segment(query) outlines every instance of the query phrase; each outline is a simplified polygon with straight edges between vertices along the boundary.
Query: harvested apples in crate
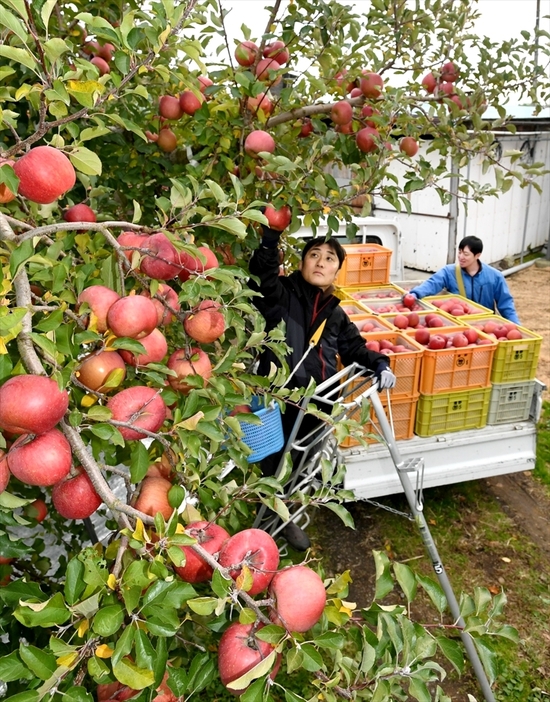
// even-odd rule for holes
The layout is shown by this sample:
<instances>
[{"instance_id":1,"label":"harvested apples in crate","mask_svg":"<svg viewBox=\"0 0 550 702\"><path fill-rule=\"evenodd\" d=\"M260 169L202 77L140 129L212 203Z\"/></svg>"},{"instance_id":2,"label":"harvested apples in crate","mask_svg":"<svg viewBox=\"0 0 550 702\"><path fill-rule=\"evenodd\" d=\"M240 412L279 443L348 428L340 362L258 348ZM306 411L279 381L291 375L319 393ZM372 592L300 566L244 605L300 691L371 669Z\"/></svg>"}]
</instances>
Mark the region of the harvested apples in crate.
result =
<instances>
[{"instance_id":1,"label":"harvested apples in crate","mask_svg":"<svg viewBox=\"0 0 550 702\"><path fill-rule=\"evenodd\" d=\"M467 317L493 314L492 310L459 295L442 295L438 296L430 296L423 299L435 307L449 314L454 317Z\"/></svg>"},{"instance_id":2,"label":"harvested apples in crate","mask_svg":"<svg viewBox=\"0 0 550 702\"><path fill-rule=\"evenodd\" d=\"M434 311L433 306L429 303L422 300L413 300L412 307L408 307L402 300L400 297L396 299L380 300L362 300L361 303L367 310L375 314L406 313L413 311L415 312L425 310Z\"/></svg>"},{"instance_id":3,"label":"harvested apples in crate","mask_svg":"<svg viewBox=\"0 0 550 702\"><path fill-rule=\"evenodd\" d=\"M379 316L390 323L395 327L402 330L408 330L423 327L433 328L454 327L461 325L467 326L465 322L458 320L443 312L434 312L426 310L420 310L417 312L411 312L395 314L389 314L385 313Z\"/></svg>"}]
</instances>

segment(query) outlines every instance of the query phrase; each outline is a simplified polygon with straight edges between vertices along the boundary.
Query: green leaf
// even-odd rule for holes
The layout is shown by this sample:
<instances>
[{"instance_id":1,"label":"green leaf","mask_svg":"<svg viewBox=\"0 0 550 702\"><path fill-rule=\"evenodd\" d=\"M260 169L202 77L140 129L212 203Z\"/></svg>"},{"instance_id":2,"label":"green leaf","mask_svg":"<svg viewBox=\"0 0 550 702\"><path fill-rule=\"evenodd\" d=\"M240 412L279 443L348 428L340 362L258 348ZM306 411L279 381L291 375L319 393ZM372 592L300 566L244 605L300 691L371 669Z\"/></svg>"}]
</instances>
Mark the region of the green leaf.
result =
<instances>
[{"instance_id":1,"label":"green leaf","mask_svg":"<svg viewBox=\"0 0 550 702\"><path fill-rule=\"evenodd\" d=\"M79 136L79 140L82 142L110 134L110 130L103 126L95 126L97 127L87 128L82 131Z\"/></svg>"},{"instance_id":2,"label":"green leaf","mask_svg":"<svg viewBox=\"0 0 550 702\"><path fill-rule=\"evenodd\" d=\"M26 44L28 40L28 35L24 26L18 18L16 17L4 7L0 15L0 24L12 32L20 39L23 44Z\"/></svg>"},{"instance_id":3,"label":"green leaf","mask_svg":"<svg viewBox=\"0 0 550 702\"><path fill-rule=\"evenodd\" d=\"M328 501L323 505L334 512L341 519L345 526L350 528L355 529L355 525L352 517L348 510L340 504Z\"/></svg>"},{"instance_id":4,"label":"green leaf","mask_svg":"<svg viewBox=\"0 0 550 702\"><path fill-rule=\"evenodd\" d=\"M4 56L6 58L14 61L18 64L22 64L37 74L37 63L30 51L5 45L0 45L0 56Z\"/></svg>"},{"instance_id":5,"label":"green leaf","mask_svg":"<svg viewBox=\"0 0 550 702\"><path fill-rule=\"evenodd\" d=\"M409 695L420 702L431 702L432 697L426 686L424 682L418 678L412 677L409 684Z\"/></svg>"},{"instance_id":6,"label":"green leaf","mask_svg":"<svg viewBox=\"0 0 550 702\"><path fill-rule=\"evenodd\" d=\"M265 693L265 687L266 683L264 679L258 679L251 684L240 697L240 702L263 702Z\"/></svg>"},{"instance_id":7,"label":"green leaf","mask_svg":"<svg viewBox=\"0 0 550 702\"><path fill-rule=\"evenodd\" d=\"M216 598L208 597L199 597L187 601L187 604L192 611L202 616L207 616L211 614L215 611L218 601Z\"/></svg>"},{"instance_id":8,"label":"green leaf","mask_svg":"<svg viewBox=\"0 0 550 702\"><path fill-rule=\"evenodd\" d=\"M393 588L393 582L390 573L390 563L386 554L379 551L374 551L373 553L376 570L376 583L375 600L383 599Z\"/></svg>"},{"instance_id":9,"label":"green leaf","mask_svg":"<svg viewBox=\"0 0 550 702\"><path fill-rule=\"evenodd\" d=\"M413 601L416 596L417 588L417 584L414 573L407 565L395 562L393 565L394 572L397 580L404 593L406 598L409 603Z\"/></svg>"},{"instance_id":10,"label":"green leaf","mask_svg":"<svg viewBox=\"0 0 550 702\"><path fill-rule=\"evenodd\" d=\"M303 657L301 666L310 672L314 672L324 667L323 659L318 651L310 644L303 644L301 648Z\"/></svg>"},{"instance_id":11,"label":"green leaf","mask_svg":"<svg viewBox=\"0 0 550 702\"><path fill-rule=\"evenodd\" d=\"M33 255L34 251L32 240L28 239L14 249L10 256L10 273L13 279L14 278L22 265Z\"/></svg>"},{"instance_id":12,"label":"green leaf","mask_svg":"<svg viewBox=\"0 0 550 702\"><path fill-rule=\"evenodd\" d=\"M491 603L492 599L492 595L488 589L483 587L476 587L474 591L474 598L476 610L476 615L481 615L488 607Z\"/></svg>"},{"instance_id":13,"label":"green leaf","mask_svg":"<svg viewBox=\"0 0 550 702\"><path fill-rule=\"evenodd\" d=\"M494 650L487 645L485 641L477 637L473 637L473 641L490 684L492 685L495 681L498 673L498 658Z\"/></svg>"},{"instance_id":14,"label":"green leaf","mask_svg":"<svg viewBox=\"0 0 550 702\"><path fill-rule=\"evenodd\" d=\"M226 195L222 188L214 181L206 178L205 182L213 196L218 202L225 202L227 199Z\"/></svg>"},{"instance_id":15,"label":"green leaf","mask_svg":"<svg viewBox=\"0 0 550 702\"><path fill-rule=\"evenodd\" d=\"M138 441L136 442L132 442L130 450L131 457L130 468L130 478L132 483L140 483L146 475L150 462L148 452L145 446L142 442Z\"/></svg>"},{"instance_id":16,"label":"green leaf","mask_svg":"<svg viewBox=\"0 0 550 702\"><path fill-rule=\"evenodd\" d=\"M94 697L83 687L79 686L77 687L73 687L63 694L63 702L94 702Z\"/></svg>"},{"instance_id":17,"label":"green leaf","mask_svg":"<svg viewBox=\"0 0 550 702\"><path fill-rule=\"evenodd\" d=\"M140 668L127 658L123 658L115 664L113 662L113 672L118 681L131 688L137 690L141 690L152 685L154 681L154 675L153 671Z\"/></svg>"},{"instance_id":18,"label":"green leaf","mask_svg":"<svg viewBox=\"0 0 550 702\"><path fill-rule=\"evenodd\" d=\"M21 601L19 606L14 611L13 616L26 627L41 627L46 628L62 624L70 618L70 613L65 604L61 593L57 593L51 599L46 602L37 603L29 601Z\"/></svg>"},{"instance_id":19,"label":"green leaf","mask_svg":"<svg viewBox=\"0 0 550 702\"><path fill-rule=\"evenodd\" d=\"M108 637L117 632L120 628L124 620L125 614L124 610L121 605L116 604L104 607L98 611L94 618L92 627L94 632L103 637Z\"/></svg>"},{"instance_id":20,"label":"green leaf","mask_svg":"<svg viewBox=\"0 0 550 702\"><path fill-rule=\"evenodd\" d=\"M54 7L57 3L57 0L46 0L43 5L41 9L41 17L45 28L48 29L49 20Z\"/></svg>"},{"instance_id":21,"label":"green leaf","mask_svg":"<svg viewBox=\"0 0 550 702\"><path fill-rule=\"evenodd\" d=\"M69 47L64 40L58 37L55 37L43 43L46 55L52 64L56 62L63 54L69 51Z\"/></svg>"},{"instance_id":22,"label":"green leaf","mask_svg":"<svg viewBox=\"0 0 550 702\"><path fill-rule=\"evenodd\" d=\"M211 683L217 674L217 670L216 665L208 654L198 654L193 660L189 669L186 690L189 694L189 698L194 692L199 692Z\"/></svg>"},{"instance_id":23,"label":"green leaf","mask_svg":"<svg viewBox=\"0 0 550 702\"><path fill-rule=\"evenodd\" d=\"M5 699L5 702L38 702L42 698L37 691L29 691L16 694Z\"/></svg>"},{"instance_id":24,"label":"green leaf","mask_svg":"<svg viewBox=\"0 0 550 702\"><path fill-rule=\"evenodd\" d=\"M447 599L442 589L439 584L427 577L417 574L416 577L418 581L428 595L440 614L444 612L447 607Z\"/></svg>"},{"instance_id":25,"label":"green leaf","mask_svg":"<svg viewBox=\"0 0 550 702\"><path fill-rule=\"evenodd\" d=\"M280 641L286 637L287 633L283 627L272 624L260 628L256 633L256 637L260 640L273 644L274 646L278 645Z\"/></svg>"},{"instance_id":26,"label":"green leaf","mask_svg":"<svg viewBox=\"0 0 550 702\"><path fill-rule=\"evenodd\" d=\"M287 673L290 674L301 667L303 659L303 655L302 648L299 649L295 648L291 648L287 653L286 661L287 665Z\"/></svg>"},{"instance_id":27,"label":"green leaf","mask_svg":"<svg viewBox=\"0 0 550 702\"><path fill-rule=\"evenodd\" d=\"M55 343L46 337L42 335L31 332L29 335L30 338L36 346L40 347L51 359L55 360L58 355L57 349Z\"/></svg>"},{"instance_id":28,"label":"green leaf","mask_svg":"<svg viewBox=\"0 0 550 702\"><path fill-rule=\"evenodd\" d=\"M273 649L265 658L243 675L229 683L225 686L231 691L237 691L246 688L251 682L268 674L271 670L278 654Z\"/></svg>"},{"instance_id":29,"label":"green leaf","mask_svg":"<svg viewBox=\"0 0 550 702\"><path fill-rule=\"evenodd\" d=\"M17 651L13 651L9 654L0 658L0 680L1 680L7 683L21 679L31 679L33 676L29 670L22 662Z\"/></svg>"},{"instance_id":30,"label":"green leaf","mask_svg":"<svg viewBox=\"0 0 550 702\"><path fill-rule=\"evenodd\" d=\"M324 633L319 636L315 637L314 641L315 645L325 648L335 650L339 650L343 648L345 644L345 637L341 634L331 631L329 631Z\"/></svg>"},{"instance_id":31,"label":"green leaf","mask_svg":"<svg viewBox=\"0 0 550 702\"><path fill-rule=\"evenodd\" d=\"M67 566L65 577L64 591L65 597L69 606L74 605L85 589L85 584L82 578L84 571L84 567L81 561L76 558L72 558L69 562Z\"/></svg>"},{"instance_id":32,"label":"green leaf","mask_svg":"<svg viewBox=\"0 0 550 702\"><path fill-rule=\"evenodd\" d=\"M221 229L229 232L235 235L239 239L244 239L247 235L247 230L243 222L235 218L226 218L215 221L209 221L208 226Z\"/></svg>"},{"instance_id":33,"label":"green leaf","mask_svg":"<svg viewBox=\"0 0 550 702\"><path fill-rule=\"evenodd\" d=\"M16 175L12 167L8 164L5 164L0 167L0 183L5 183L12 192L16 193L18 189L19 184L19 180Z\"/></svg>"},{"instance_id":34,"label":"green leaf","mask_svg":"<svg viewBox=\"0 0 550 702\"><path fill-rule=\"evenodd\" d=\"M0 308L0 316L5 310L5 315L0 317L0 336L5 334L19 325L28 311L24 308L14 308L8 309L4 308Z\"/></svg>"},{"instance_id":35,"label":"green leaf","mask_svg":"<svg viewBox=\"0 0 550 702\"><path fill-rule=\"evenodd\" d=\"M436 637L436 642L442 653L451 663L459 675L461 675L464 669L464 657L463 650L464 650L458 641L441 636L442 637Z\"/></svg>"},{"instance_id":36,"label":"green leaf","mask_svg":"<svg viewBox=\"0 0 550 702\"><path fill-rule=\"evenodd\" d=\"M213 574L211 584L212 589L215 594L220 598L225 598L231 589L233 583L233 579L227 579L222 575L220 571L216 569Z\"/></svg>"},{"instance_id":37,"label":"green leaf","mask_svg":"<svg viewBox=\"0 0 550 702\"><path fill-rule=\"evenodd\" d=\"M102 171L102 165L100 159L95 153L84 147L76 147L68 154L72 164L79 171L87 175L101 175Z\"/></svg>"},{"instance_id":38,"label":"green leaf","mask_svg":"<svg viewBox=\"0 0 550 702\"><path fill-rule=\"evenodd\" d=\"M25 645L21 644L19 648L21 659L33 674L42 680L48 680L57 667L55 657L50 653L48 653L41 649L31 645Z\"/></svg>"}]
</instances>

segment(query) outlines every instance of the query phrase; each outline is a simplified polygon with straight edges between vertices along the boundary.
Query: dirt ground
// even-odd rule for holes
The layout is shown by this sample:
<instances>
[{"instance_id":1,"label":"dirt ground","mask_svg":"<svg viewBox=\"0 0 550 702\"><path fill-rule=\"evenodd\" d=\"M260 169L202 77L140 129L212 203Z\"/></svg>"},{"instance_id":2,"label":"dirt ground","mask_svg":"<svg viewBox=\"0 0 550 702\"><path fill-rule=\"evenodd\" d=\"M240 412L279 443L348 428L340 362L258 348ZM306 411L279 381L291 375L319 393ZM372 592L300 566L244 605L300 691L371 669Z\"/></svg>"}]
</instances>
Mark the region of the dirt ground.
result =
<instances>
[{"instance_id":1,"label":"dirt ground","mask_svg":"<svg viewBox=\"0 0 550 702\"><path fill-rule=\"evenodd\" d=\"M319 545L318 553L322 558L328 573L351 570L353 578L349 599L362 606L370 604L374 589L375 574L371 554L372 550L387 550L392 537L379 526L380 509L365 501L348 505L357 529L335 528L334 517L328 510L319 510L314 519L315 538ZM530 471L496 477L479 482L480 495L497 500L503 512L512 522L519 539L533 544L545 564L550 562L550 491L533 479ZM541 335L544 338L536 377L550 387L550 268L531 267L508 277L507 282L516 302L516 306L522 326ZM474 522L479 518L477 504L466 505L462 524L471 573L476 573L476 585L486 585L495 581L495 553L500 553L509 545L498 543L471 543L473 533L479 541ZM448 691L453 700L466 700L467 693L476 694L476 684L471 675ZM512 597L505 610L511 621L523 622L527 631L519 633L528 636L529 621L524 618L524 602L515 602ZM404 496L385 497L380 501L409 512ZM548 648L548 662L541 671L542 679L550 678L550 642ZM428 489L425 494L426 506L431 499L437 500L437 494ZM544 393L544 399L550 400L550 391ZM445 554L441 553L442 559L445 564ZM416 528L411 521L411 530Z\"/></svg>"}]
</instances>

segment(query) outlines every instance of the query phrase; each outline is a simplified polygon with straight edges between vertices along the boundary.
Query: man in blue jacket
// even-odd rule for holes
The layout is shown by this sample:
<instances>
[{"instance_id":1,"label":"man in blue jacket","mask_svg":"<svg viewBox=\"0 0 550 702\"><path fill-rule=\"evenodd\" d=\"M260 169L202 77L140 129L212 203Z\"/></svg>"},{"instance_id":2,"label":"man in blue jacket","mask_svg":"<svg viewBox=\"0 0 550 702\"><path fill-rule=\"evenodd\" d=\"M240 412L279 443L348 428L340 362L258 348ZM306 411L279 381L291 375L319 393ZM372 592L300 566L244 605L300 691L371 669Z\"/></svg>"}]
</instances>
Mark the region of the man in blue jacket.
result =
<instances>
[{"instance_id":1,"label":"man in blue jacket","mask_svg":"<svg viewBox=\"0 0 550 702\"><path fill-rule=\"evenodd\" d=\"M479 260L483 249L482 240L475 236L467 236L459 243L458 256L458 266L450 264L441 269L420 285L408 291L419 298L438 294L445 289L452 294L462 294L460 282L467 298L474 302L497 312L503 317L514 323L520 324L513 300L504 277L501 272ZM461 281L457 280L457 274L461 275Z\"/></svg>"}]
</instances>

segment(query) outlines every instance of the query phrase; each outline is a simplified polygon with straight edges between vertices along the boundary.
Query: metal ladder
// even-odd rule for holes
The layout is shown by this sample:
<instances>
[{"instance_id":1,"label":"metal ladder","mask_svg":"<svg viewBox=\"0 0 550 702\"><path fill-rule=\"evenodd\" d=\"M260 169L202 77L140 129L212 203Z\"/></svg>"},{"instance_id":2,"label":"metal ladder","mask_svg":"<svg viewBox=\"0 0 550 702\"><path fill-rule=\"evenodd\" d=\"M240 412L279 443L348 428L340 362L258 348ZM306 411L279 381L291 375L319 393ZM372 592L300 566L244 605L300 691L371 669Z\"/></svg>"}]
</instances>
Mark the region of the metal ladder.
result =
<instances>
[{"instance_id":1,"label":"metal ladder","mask_svg":"<svg viewBox=\"0 0 550 702\"><path fill-rule=\"evenodd\" d=\"M412 518L416 523L440 585L445 594L452 615L458 627L464 627L465 623L460 614L460 607L449 580L423 513L423 484L424 462L420 457L404 461L401 457L393 431L377 391L377 385L370 375L365 375L366 370L357 364L351 364L323 383L317 386L313 394L305 397L300 404L301 410L294 425L275 475L279 477L283 473L286 453L292 452L293 458L293 469L289 479L285 482L283 499L300 492L306 495L322 485L320 478L324 458L336 465L343 462L334 433L334 427L323 423L303 437L297 438L308 404L312 403L331 408L338 407L339 411L332 417L335 423L353 416L367 399L371 403L378 425L375 429L387 446L394 464L412 514ZM496 702L470 633L461 630L460 636L486 702ZM275 538L280 535L286 524L263 504L258 512L254 525L267 531ZM304 528L309 524L306 505L301 504L294 506L289 507L291 521ZM415 484L414 489L410 477L411 472L415 474ZM389 414L391 420L391 405L388 401Z\"/></svg>"}]
</instances>

